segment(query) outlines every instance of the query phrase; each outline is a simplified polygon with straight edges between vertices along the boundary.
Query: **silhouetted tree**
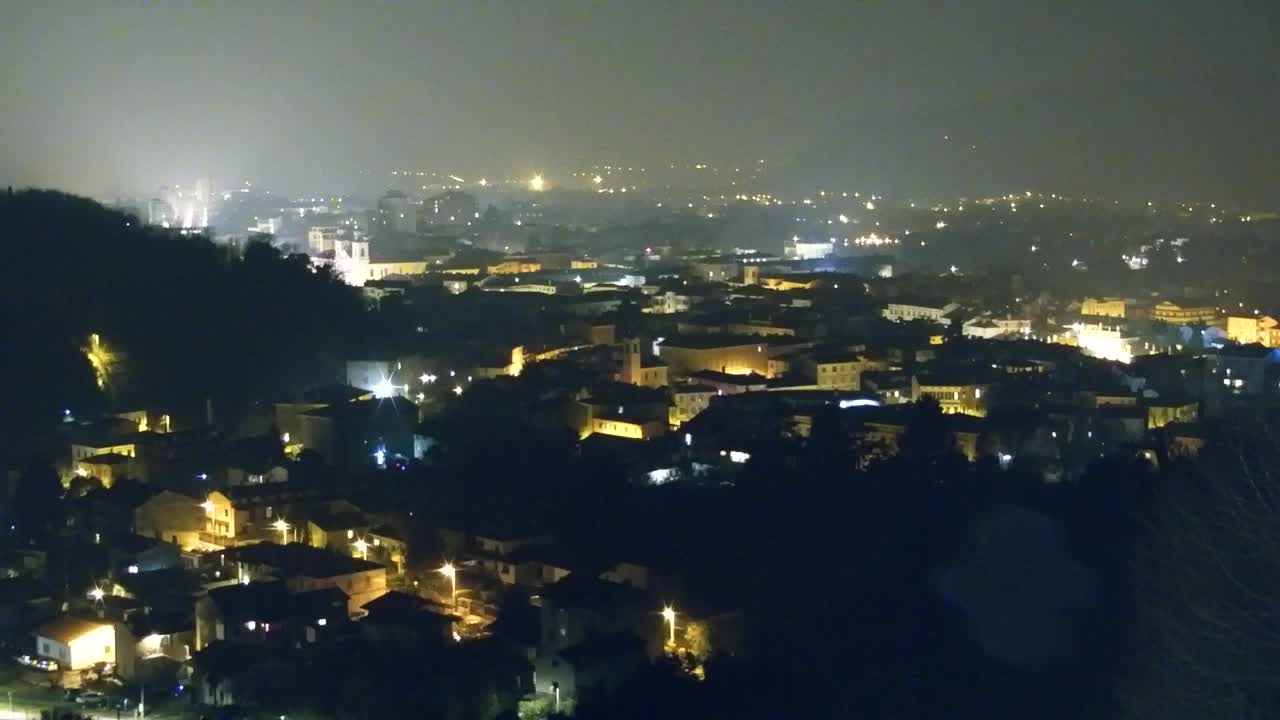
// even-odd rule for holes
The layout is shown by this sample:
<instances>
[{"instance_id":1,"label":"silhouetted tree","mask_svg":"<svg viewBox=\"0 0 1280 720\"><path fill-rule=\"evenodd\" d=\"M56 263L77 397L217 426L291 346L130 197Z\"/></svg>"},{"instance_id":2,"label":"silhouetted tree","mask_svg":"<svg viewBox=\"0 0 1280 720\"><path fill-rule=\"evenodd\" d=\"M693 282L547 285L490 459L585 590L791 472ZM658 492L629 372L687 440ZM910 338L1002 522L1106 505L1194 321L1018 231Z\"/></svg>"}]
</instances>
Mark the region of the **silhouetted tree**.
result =
<instances>
[{"instance_id":1,"label":"silhouetted tree","mask_svg":"<svg viewBox=\"0 0 1280 720\"><path fill-rule=\"evenodd\" d=\"M23 468L18 478L14 492L15 524L26 534L37 534L56 524L61 516L61 506L62 488L58 475L52 467L42 460L32 459Z\"/></svg>"}]
</instances>

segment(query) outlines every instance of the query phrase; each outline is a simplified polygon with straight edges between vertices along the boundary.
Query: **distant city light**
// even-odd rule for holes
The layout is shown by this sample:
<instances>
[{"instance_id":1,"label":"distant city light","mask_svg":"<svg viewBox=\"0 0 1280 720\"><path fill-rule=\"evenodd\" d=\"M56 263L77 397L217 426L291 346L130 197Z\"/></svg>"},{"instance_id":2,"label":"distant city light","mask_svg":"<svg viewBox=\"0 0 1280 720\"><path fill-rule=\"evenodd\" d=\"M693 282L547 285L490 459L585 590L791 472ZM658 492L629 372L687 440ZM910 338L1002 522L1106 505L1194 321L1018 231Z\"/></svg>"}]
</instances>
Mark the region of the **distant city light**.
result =
<instances>
[{"instance_id":1,"label":"distant city light","mask_svg":"<svg viewBox=\"0 0 1280 720\"><path fill-rule=\"evenodd\" d=\"M535 192L539 192L545 190L545 181L541 174L535 174L529 181L529 188Z\"/></svg>"}]
</instances>

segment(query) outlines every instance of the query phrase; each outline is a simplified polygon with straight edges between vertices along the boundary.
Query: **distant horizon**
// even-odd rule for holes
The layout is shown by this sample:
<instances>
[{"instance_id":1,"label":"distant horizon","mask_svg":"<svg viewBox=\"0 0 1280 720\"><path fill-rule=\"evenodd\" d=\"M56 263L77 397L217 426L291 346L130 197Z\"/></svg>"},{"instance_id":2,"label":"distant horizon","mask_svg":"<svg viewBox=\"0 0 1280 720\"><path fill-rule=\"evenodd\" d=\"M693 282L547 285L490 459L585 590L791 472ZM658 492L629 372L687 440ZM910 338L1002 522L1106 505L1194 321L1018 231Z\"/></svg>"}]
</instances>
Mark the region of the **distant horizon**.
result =
<instances>
[{"instance_id":1,"label":"distant horizon","mask_svg":"<svg viewBox=\"0 0 1280 720\"><path fill-rule=\"evenodd\" d=\"M1269 161L1280 152L1280 97L1266 89L1280 86L1280 3L1240 0L1210 8L1193 1L1135 2L1019 3L975 0L961 7L918 0L806 3L780 16L767 0L660 6L627 2L469 3L452 6L333 2L323 13L299 14L288 4L77 3L17 2L0 32L0 90L8 110L0 122L0 185L56 187L97 197L137 193L199 175L259 182L294 195L362 187L360 172L381 173L401 166L444 169L457 175L559 173L594 163L674 162L728 164L766 158L774 193L843 186L894 196L955 196L1024 188L1160 200L1231 199L1254 203L1280 196L1280 167Z\"/></svg>"}]
</instances>

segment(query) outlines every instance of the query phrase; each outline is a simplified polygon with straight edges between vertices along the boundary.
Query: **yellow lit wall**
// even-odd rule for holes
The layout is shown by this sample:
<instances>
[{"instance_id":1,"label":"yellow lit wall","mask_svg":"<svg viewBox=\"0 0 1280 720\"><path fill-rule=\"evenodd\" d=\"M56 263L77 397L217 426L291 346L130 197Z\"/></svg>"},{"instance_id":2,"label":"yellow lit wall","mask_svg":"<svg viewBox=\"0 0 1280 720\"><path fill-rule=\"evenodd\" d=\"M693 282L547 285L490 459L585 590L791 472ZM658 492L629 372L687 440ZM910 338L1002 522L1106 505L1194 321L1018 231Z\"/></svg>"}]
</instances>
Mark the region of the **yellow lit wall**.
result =
<instances>
[{"instance_id":1,"label":"yellow lit wall","mask_svg":"<svg viewBox=\"0 0 1280 720\"><path fill-rule=\"evenodd\" d=\"M762 344L729 345L717 347L702 348L679 347L674 345L662 344L659 349L661 359L669 366L671 374L678 377L705 370L735 374L744 374L755 373L767 376L769 372L769 358Z\"/></svg>"},{"instance_id":2,"label":"yellow lit wall","mask_svg":"<svg viewBox=\"0 0 1280 720\"><path fill-rule=\"evenodd\" d=\"M1134 301L1123 298L1085 298L1082 304L1081 313L1083 315L1118 318L1125 318L1128 305Z\"/></svg>"},{"instance_id":3,"label":"yellow lit wall","mask_svg":"<svg viewBox=\"0 0 1280 720\"><path fill-rule=\"evenodd\" d=\"M785 277L776 277L763 276L759 278L759 285L768 289L782 291L813 289L817 284L817 280L802 280Z\"/></svg>"},{"instance_id":4,"label":"yellow lit wall","mask_svg":"<svg viewBox=\"0 0 1280 720\"><path fill-rule=\"evenodd\" d=\"M1232 341L1244 344L1258 343L1268 347L1280 347L1280 324L1273 316L1228 316L1227 321L1227 335Z\"/></svg>"},{"instance_id":5,"label":"yellow lit wall","mask_svg":"<svg viewBox=\"0 0 1280 720\"><path fill-rule=\"evenodd\" d=\"M430 265L425 261L417 261L415 262L400 262L370 263L369 268L369 279L378 280L395 276L410 276L426 274Z\"/></svg>"},{"instance_id":6,"label":"yellow lit wall","mask_svg":"<svg viewBox=\"0 0 1280 720\"><path fill-rule=\"evenodd\" d=\"M1148 407L1147 416L1147 426L1149 430L1163 427L1171 423L1194 422L1198 419L1198 406L1195 402L1177 406L1154 406Z\"/></svg>"},{"instance_id":7,"label":"yellow lit wall","mask_svg":"<svg viewBox=\"0 0 1280 720\"><path fill-rule=\"evenodd\" d=\"M498 263L487 268L489 274L511 274L530 273L539 271L542 267L541 263L526 259L510 259Z\"/></svg>"},{"instance_id":8,"label":"yellow lit wall","mask_svg":"<svg viewBox=\"0 0 1280 720\"><path fill-rule=\"evenodd\" d=\"M652 422L634 422L617 419L593 417L589 434L596 433L626 438L647 440L661 435L663 429L660 423Z\"/></svg>"},{"instance_id":9,"label":"yellow lit wall","mask_svg":"<svg viewBox=\"0 0 1280 720\"><path fill-rule=\"evenodd\" d=\"M913 401L918 401L924 397L930 397L936 400L944 414L964 414L982 417L986 417L986 401L989 390L986 385L941 385L913 384Z\"/></svg>"},{"instance_id":10,"label":"yellow lit wall","mask_svg":"<svg viewBox=\"0 0 1280 720\"><path fill-rule=\"evenodd\" d=\"M596 269L598 265L597 261L589 259L572 259L570 265L571 269Z\"/></svg>"},{"instance_id":11,"label":"yellow lit wall","mask_svg":"<svg viewBox=\"0 0 1280 720\"><path fill-rule=\"evenodd\" d=\"M1177 324L1202 322L1209 323L1216 321L1219 317L1219 313L1215 307L1209 305L1193 306L1182 306L1172 302L1164 301L1152 307L1152 319L1165 322Z\"/></svg>"}]
</instances>

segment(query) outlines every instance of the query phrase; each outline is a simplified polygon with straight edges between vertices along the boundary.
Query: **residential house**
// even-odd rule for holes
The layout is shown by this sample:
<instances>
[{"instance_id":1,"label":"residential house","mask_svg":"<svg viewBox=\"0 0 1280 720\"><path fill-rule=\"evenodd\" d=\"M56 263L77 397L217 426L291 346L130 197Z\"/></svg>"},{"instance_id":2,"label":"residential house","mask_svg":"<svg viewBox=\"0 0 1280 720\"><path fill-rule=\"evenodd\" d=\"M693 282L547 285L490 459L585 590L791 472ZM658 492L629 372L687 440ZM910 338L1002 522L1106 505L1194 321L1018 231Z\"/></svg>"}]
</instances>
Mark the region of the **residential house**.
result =
<instances>
[{"instance_id":1,"label":"residential house","mask_svg":"<svg viewBox=\"0 0 1280 720\"><path fill-rule=\"evenodd\" d=\"M538 657L535 661L535 690L540 694L553 696L557 701L575 701L603 695L614 689L631 675L648 664L645 643L641 638L630 632L622 631L598 636Z\"/></svg>"},{"instance_id":2,"label":"residential house","mask_svg":"<svg viewBox=\"0 0 1280 720\"><path fill-rule=\"evenodd\" d=\"M114 664L117 675L126 678L133 677L135 640L122 623L80 617L64 614L38 627L34 632L37 656L57 661L61 670L77 671L91 668L100 663Z\"/></svg>"},{"instance_id":3,"label":"residential house","mask_svg":"<svg viewBox=\"0 0 1280 720\"><path fill-rule=\"evenodd\" d=\"M218 641L268 646L286 647L315 642L319 636L330 633L348 621L350 612L347 595L336 587L292 592L284 581L255 581L246 584L238 583L215 588L197 600L195 607L195 650L201 650Z\"/></svg>"},{"instance_id":4,"label":"residential house","mask_svg":"<svg viewBox=\"0 0 1280 720\"><path fill-rule=\"evenodd\" d=\"M387 592L386 566L373 562L298 543L283 545L266 542L226 550L223 555L227 563L237 563L246 575L254 579L267 578L281 580L290 591L296 593L333 588L340 590L348 596L350 613L355 614L363 605Z\"/></svg>"}]
</instances>

